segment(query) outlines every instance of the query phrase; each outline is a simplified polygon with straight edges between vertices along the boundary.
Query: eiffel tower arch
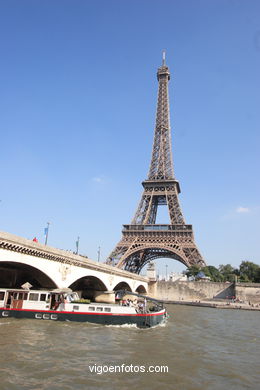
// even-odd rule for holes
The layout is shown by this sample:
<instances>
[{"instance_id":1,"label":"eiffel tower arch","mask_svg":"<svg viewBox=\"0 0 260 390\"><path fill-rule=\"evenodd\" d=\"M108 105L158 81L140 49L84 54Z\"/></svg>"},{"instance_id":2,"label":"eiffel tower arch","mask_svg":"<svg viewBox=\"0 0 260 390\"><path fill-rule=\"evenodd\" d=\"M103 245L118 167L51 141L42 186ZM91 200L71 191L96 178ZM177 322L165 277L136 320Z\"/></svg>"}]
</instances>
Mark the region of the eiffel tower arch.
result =
<instances>
[{"instance_id":1,"label":"eiffel tower arch","mask_svg":"<svg viewBox=\"0 0 260 390\"><path fill-rule=\"evenodd\" d=\"M110 255L106 262L115 266L132 272L139 273L145 264L157 258L172 258L182 263L188 267L192 265L206 266L206 265L195 243L193 232L192 225L186 224L180 206L178 196L181 191L179 183L175 178L171 146L171 133L169 108L168 85L170 78L170 72L168 67L165 62L165 53L164 51L162 66L157 70L158 90L157 111L151 162L147 179L142 182L143 192L141 199L134 217L130 224L123 225L122 238ZM156 224L156 220L158 207L162 205L166 206L169 214L170 224Z\"/></svg>"}]
</instances>

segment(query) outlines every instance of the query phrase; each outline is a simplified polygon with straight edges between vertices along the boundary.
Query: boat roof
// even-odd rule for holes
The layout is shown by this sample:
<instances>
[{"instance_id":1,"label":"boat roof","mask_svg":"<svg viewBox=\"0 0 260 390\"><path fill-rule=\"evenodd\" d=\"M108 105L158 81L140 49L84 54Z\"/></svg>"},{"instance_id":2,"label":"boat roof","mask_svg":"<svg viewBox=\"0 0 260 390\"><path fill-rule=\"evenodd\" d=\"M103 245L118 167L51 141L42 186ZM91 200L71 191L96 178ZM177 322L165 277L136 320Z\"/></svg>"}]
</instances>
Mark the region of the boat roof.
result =
<instances>
[{"instance_id":1,"label":"boat roof","mask_svg":"<svg viewBox=\"0 0 260 390\"><path fill-rule=\"evenodd\" d=\"M51 290L50 289L50 293L73 293L73 290L69 288L59 288Z\"/></svg>"},{"instance_id":2,"label":"boat roof","mask_svg":"<svg viewBox=\"0 0 260 390\"><path fill-rule=\"evenodd\" d=\"M131 295L148 300L155 302L159 304L160 302L160 304L164 303L160 300L153 298L150 297L145 295L140 294L126 290L118 290L114 292L117 294L118 294L118 293L122 295L122 297L125 295Z\"/></svg>"},{"instance_id":3,"label":"boat roof","mask_svg":"<svg viewBox=\"0 0 260 390\"><path fill-rule=\"evenodd\" d=\"M60 293L75 293L74 291L68 288L58 289L34 289L16 288L12 288L8 287L10 288L0 288L1 291L19 292L26 292L43 293L55 293L53 294Z\"/></svg>"}]
</instances>

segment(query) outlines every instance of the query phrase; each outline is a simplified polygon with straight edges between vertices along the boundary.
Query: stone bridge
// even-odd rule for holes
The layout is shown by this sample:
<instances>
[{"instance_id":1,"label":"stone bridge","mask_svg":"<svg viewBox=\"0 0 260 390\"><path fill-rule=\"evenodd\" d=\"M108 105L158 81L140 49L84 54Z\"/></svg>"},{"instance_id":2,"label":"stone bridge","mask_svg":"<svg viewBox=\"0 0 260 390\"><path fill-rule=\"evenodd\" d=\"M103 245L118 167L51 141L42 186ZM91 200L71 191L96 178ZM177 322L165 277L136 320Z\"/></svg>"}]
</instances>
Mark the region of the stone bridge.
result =
<instances>
[{"instance_id":1,"label":"stone bridge","mask_svg":"<svg viewBox=\"0 0 260 390\"><path fill-rule=\"evenodd\" d=\"M86 257L67 251L57 249L26 239L4 232L0 232L0 287L13 288L20 288L23 283L28 282L35 288L70 288L76 291L81 291L84 298L92 298L97 292L124 289L134 292L145 293L148 291L148 278L135 274L101 263L93 261Z\"/></svg>"}]
</instances>

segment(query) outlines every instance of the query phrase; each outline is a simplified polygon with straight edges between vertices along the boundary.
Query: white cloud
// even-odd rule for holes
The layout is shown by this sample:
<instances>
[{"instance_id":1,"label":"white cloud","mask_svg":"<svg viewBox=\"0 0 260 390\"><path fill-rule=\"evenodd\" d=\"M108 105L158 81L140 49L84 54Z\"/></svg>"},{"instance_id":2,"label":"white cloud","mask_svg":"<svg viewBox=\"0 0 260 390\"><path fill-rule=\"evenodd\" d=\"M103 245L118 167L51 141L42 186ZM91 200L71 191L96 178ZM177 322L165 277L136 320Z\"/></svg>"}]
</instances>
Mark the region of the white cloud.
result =
<instances>
[{"instance_id":1,"label":"white cloud","mask_svg":"<svg viewBox=\"0 0 260 390\"><path fill-rule=\"evenodd\" d=\"M102 178L100 177L95 177L91 180L98 183L101 183L102 182Z\"/></svg>"},{"instance_id":2,"label":"white cloud","mask_svg":"<svg viewBox=\"0 0 260 390\"><path fill-rule=\"evenodd\" d=\"M246 213L250 212L250 209L246 207L239 206L238 208L237 206L236 213Z\"/></svg>"}]
</instances>

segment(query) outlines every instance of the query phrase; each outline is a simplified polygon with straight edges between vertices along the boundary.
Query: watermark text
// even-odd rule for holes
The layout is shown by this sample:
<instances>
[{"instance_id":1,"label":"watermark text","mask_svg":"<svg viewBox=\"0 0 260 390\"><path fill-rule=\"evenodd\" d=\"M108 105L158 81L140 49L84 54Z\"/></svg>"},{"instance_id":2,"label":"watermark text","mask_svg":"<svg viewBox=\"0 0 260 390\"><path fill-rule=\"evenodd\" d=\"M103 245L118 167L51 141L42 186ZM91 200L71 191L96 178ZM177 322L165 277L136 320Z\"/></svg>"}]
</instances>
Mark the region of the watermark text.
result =
<instances>
[{"instance_id":1,"label":"watermark text","mask_svg":"<svg viewBox=\"0 0 260 390\"><path fill-rule=\"evenodd\" d=\"M95 364L93 365L89 365L89 370L91 373L100 375L110 373L169 373L168 366L162 365L146 365L148 366L142 365L127 364L115 365L101 365Z\"/></svg>"}]
</instances>

